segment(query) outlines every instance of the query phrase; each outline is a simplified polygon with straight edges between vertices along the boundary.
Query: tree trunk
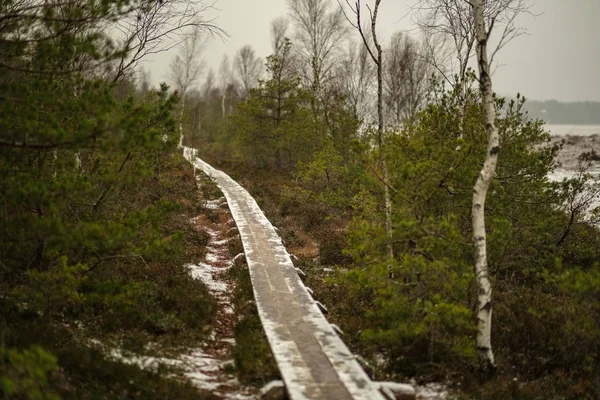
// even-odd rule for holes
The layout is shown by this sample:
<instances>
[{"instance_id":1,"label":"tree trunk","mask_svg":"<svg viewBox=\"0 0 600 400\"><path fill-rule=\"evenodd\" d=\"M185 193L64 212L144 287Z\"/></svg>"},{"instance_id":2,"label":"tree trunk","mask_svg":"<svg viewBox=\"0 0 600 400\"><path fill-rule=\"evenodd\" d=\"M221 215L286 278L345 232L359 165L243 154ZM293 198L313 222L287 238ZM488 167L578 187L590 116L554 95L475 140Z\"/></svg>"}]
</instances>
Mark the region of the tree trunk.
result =
<instances>
[{"instance_id":1,"label":"tree trunk","mask_svg":"<svg viewBox=\"0 0 600 400\"><path fill-rule=\"evenodd\" d=\"M57 179L56 178L57 176L56 161L57 163L58 154L58 150L54 148L53 153L52 167L53 169L53 178Z\"/></svg>"},{"instance_id":2,"label":"tree trunk","mask_svg":"<svg viewBox=\"0 0 600 400\"><path fill-rule=\"evenodd\" d=\"M388 274L391 279L393 276L392 270L393 250L393 239L392 216L392 204L389 186L389 180L386 160L385 159L383 139L384 133L383 102L382 63L382 51L378 44L378 51L377 77L378 81L378 136L379 158L382 169L382 177L384 189L385 222L386 242L386 252L388 264Z\"/></svg>"},{"instance_id":3,"label":"tree trunk","mask_svg":"<svg viewBox=\"0 0 600 400\"><path fill-rule=\"evenodd\" d=\"M378 126L378 137L379 145L380 161L382 168L382 178L384 186L385 221L385 229L387 242L386 245L386 251L388 262L388 272L390 277L393 277L392 269L393 251L393 239L392 216L392 205L391 196L389 188L389 178L388 174L387 163L385 159L383 139L384 131L384 126L382 100L382 95L383 91L382 86L381 49L379 49L378 82L378 117L379 121Z\"/></svg>"},{"instance_id":4,"label":"tree trunk","mask_svg":"<svg viewBox=\"0 0 600 400\"><path fill-rule=\"evenodd\" d=\"M491 341L492 313L492 290L489 275L486 246L485 211L486 196L497 166L499 149L499 133L495 124L496 114L494 102L492 85L487 54L487 35L483 12L483 0L474 0L473 6L477 39L477 58L482 105L488 142L485 162L475 184L472 202L472 215L473 235L475 251L475 270L478 289L478 306L477 319L478 323L477 348L480 367L484 372L493 372L496 366Z\"/></svg>"},{"instance_id":5,"label":"tree trunk","mask_svg":"<svg viewBox=\"0 0 600 400\"><path fill-rule=\"evenodd\" d=\"M393 239L392 216L392 205L390 191L388 185L388 175L387 164L384 157L382 160L382 178L384 183L385 211L385 226L386 236L387 240L386 251L388 262L388 273L390 278L393 278L392 267L392 261L394 257L393 250Z\"/></svg>"},{"instance_id":6,"label":"tree trunk","mask_svg":"<svg viewBox=\"0 0 600 400\"><path fill-rule=\"evenodd\" d=\"M377 100L378 130L377 134L379 155L379 160L382 170L382 179L384 188L385 221L386 243L386 253L388 264L388 276L393 279L392 267L393 257L392 201L391 200L389 180L387 165L384 152L384 128L383 105L383 74L382 49L377 37L376 26L379 7L381 0L376 0L371 15L371 31L373 43L376 52L373 51L362 29L360 13L361 5L359 0L355 3L356 27L360 34L364 45L367 51L377 68Z\"/></svg>"},{"instance_id":7,"label":"tree trunk","mask_svg":"<svg viewBox=\"0 0 600 400\"><path fill-rule=\"evenodd\" d=\"M183 121L185 105L185 93L182 93L181 104L179 119L179 134L180 132L179 145L178 143L179 148L182 148L183 144Z\"/></svg>"},{"instance_id":8,"label":"tree trunk","mask_svg":"<svg viewBox=\"0 0 600 400\"><path fill-rule=\"evenodd\" d=\"M222 109L222 115L223 119L225 119L226 113L225 103L226 99L226 95L225 90L222 96L222 105L221 103Z\"/></svg>"},{"instance_id":9,"label":"tree trunk","mask_svg":"<svg viewBox=\"0 0 600 400\"><path fill-rule=\"evenodd\" d=\"M377 52L377 58L376 62L377 68L378 96L377 104L378 120L378 136L379 156L382 169L382 178L384 186L385 222L385 229L387 242L386 245L386 251L388 262L388 275L392 278L393 242L392 213L392 204L389 186L389 180L386 160L385 159L383 138L384 134L383 97L383 61L382 48L378 41L376 33L376 22L379 4L381 0L377 0L372 19L372 33L374 42Z\"/></svg>"}]
</instances>

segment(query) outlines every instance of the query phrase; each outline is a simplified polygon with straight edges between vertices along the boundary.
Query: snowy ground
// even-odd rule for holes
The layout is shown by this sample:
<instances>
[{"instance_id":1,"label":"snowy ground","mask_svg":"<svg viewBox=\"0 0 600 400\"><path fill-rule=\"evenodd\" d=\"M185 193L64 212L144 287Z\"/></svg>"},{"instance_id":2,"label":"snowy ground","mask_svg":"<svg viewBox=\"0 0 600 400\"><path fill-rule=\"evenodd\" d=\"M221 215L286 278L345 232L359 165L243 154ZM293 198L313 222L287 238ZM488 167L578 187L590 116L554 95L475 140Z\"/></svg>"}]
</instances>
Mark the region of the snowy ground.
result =
<instances>
[{"instance_id":1,"label":"snowy ground","mask_svg":"<svg viewBox=\"0 0 600 400\"><path fill-rule=\"evenodd\" d=\"M110 356L123 362L137 365L142 369L157 370L162 365L175 368L175 376L188 380L198 388L209 391L216 396L223 399L243 400L256 398L256 388L244 387L227 369L233 364L231 351L235 343L233 334L236 322L231 298L233 291L227 276L227 272L233 263L228 253L226 233L229 228L227 222L230 218L229 210L219 207L220 200L206 202L204 207L220 214L216 224L201 214L190 221L198 229L202 229L211 236L204 262L186 265L193 278L202 281L218 302L218 308L214 330L209 339L196 348L190 349L185 353L175 358L141 356L124 352L116 348L106 351Z\"/></svg>"},{"instance_id":2,"label":"snowy ground","mask_svg":"<svg viewBox=\"0 0 600 400\"><path fill-rule=\"evenodd\" d=\"M415 388L416 396L416 400L448 400L452 398L449 393L448 388L444 384L436 383L429 383L421 386L417 385L415 381L412 381L411 384Z\"/></svg>"},{"instance_id":3,"label":"snowy ground","mask_svg":"<svg viewBox=\"0 0 600 400\"><path fill-rule=\"evenodd\" d=\"M227 276L228 271L233 264L227 248L228 239L224 236L229 228L226 221L230 220L229 210L220 208L220 200L207 201L204 207L219 213L218 223L213 223L202 215L193 219L192 223L207 232L211 237L204 262L187 265L192 276L202 281L219 303L216 319L216 326L210 339L188 356L183 356L184 365L183 373L197 387L208 390L225 399L250 399L255 397L255 389L242 386L235 377L226 371L226 367L232 364L231 350L235 343L234 336L234 331L236 320L231 298L233 290Z\"/></svg>"},{"instance_id":4,"label":"snowy ground","mask_svg":"<svg viewBox=\"0 0 600 400\"><path fill-rule=\"evenodd\" d=\"M554 132L576 132L579 134L564 134L552 136L552 143L562 143L562 148L557 158L559 162L560 166L549 175L550 180L561 181L566 178L571 178L576 176L580 167L580 156L585 153L589 153L593 151L600 155L600 127L594 126L588 126L585 128L581 125L575 129L555 129ZM594 160L585 172L596 176L600 176L600 162ZM600 206L600 197L591 203L591 208Z\"/></svg>"},{"instance_id":5,"label":"snowy ground","mask_svg":"<svg viewBox=\"0 0 600 400\"><path fill-rule=\"evenodd\" d=\"M558 156L558 160L561 165L557 170L550 174L550 178L559 181L566 177L572 177L576 172L580 154L594 150L600 154L600 126L594 125L545 125L545 129L552 134L552 143L563 142L563 147ZM600 163L593 166L591 172L600 172Z\"/></svg>"}]
</instances>

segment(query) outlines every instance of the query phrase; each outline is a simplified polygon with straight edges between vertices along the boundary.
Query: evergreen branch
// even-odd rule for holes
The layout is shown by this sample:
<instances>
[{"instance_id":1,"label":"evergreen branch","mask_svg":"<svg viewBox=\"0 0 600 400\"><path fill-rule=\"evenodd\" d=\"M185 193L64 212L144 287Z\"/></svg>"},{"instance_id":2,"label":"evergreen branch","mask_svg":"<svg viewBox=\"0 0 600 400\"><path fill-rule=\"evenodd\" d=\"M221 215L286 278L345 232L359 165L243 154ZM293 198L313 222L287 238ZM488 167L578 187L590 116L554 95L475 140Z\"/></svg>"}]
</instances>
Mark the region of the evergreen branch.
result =
<instances>
[{"instance_id":1,"label":"evergreen branch","mask_svg":"<svg viewBox=\"0 0 600 400\"><path fill-rule=\"evenodd\" d=\"M101 194L93 206L92 206L94 215L96 213L101 203L105 198L109 191L114 185L115 184L111 184L110 186L109 184ZM120 166L115 175L116 175L120 174L123 170L127 162L131 159L132 153L130 150L123 161Z\"/></svg>"},{"instance_id":2,"label":"evergreen branch","mask_svg":"<svg viewBox=\"0 0 600 400\"><path fill-rule=\"evenodd\" d=\"M148 266L147 262L145 260L141 254L137 254L125 255L120 254L102 257L96 252L94 250L94 252L99 259L91 266L84 273L88 273L95 269L95 268L103 262L108 260L115 259L140 258L145 265Z\"/></svg>"},{"instance_id":3,"label":"evergreen branch","mask_svg":"<svg viewBox=\"0 0 600 400\"><path fill-rule=\"evenodd\" d=\"M78 140L69 141L58 143L46 143L48 144L22 142L10 141L0 138L0 147L22 148L33 149L54 149L62 146L75 144L81 142Z\"/></svg>"}]
</instances>

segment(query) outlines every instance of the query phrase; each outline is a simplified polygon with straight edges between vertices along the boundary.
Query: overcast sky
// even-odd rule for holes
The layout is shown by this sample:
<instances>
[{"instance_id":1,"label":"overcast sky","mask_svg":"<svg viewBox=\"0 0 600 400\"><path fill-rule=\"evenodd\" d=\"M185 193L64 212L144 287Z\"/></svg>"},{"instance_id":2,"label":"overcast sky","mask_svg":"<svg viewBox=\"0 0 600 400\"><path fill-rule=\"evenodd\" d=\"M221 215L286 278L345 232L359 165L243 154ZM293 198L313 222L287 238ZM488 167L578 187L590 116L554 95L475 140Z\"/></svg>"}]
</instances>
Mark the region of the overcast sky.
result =
<instances>
[{"instance_id":1,"label":"overcast sky","mask_svg":"<svg viewBox=\"0 0 600 400\"><path fill-rule=\"evenodd\" d=\"M497 59L501 65L496 71L494 77L494 90L502 95L514 96L518 91L530 99L569 101L600 100L600 0L537 0L531 11L538 16L523 15L518 23L528 29L528 35L519 37L508 45L498 54ZM208 65L217 71L222 58L226 53L231 59L240 47L249 43L262 58L270 54L270 24L272 20L287 13L286 0L219 0L212 17L216 17L216 23L229 34L229 38L212 40L205 53ZM400 30L414 30L409 13L414 0L383 0L380 6L379 35L387 39L393 32ZM153 82L166 80L169 61L173 54L163 54L145 66L151 70ZM328 0L335 4L337 0Z\"/></svg>"}]
</instances>

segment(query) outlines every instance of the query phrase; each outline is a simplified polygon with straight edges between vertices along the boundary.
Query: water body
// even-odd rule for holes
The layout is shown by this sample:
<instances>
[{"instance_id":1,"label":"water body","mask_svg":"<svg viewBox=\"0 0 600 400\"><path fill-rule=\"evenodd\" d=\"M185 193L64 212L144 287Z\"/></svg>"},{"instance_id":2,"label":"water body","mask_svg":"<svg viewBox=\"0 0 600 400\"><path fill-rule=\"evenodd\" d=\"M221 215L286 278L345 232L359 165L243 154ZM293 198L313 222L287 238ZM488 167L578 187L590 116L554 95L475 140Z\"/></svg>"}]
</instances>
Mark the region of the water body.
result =
<instances>
[{"instance_id":1,"label":"water body","mask_svg":"<svg viewBox=\"0 0 600 400\"><path fill-rule=\"evenodd\" d=\"M562 167L560 167L548 175L549 179L555 181L561 181L566 178L573 178L576 174L576 167L578 162L578 158L582 153L594 150L600 154L600 125L561 125L547 124L543 127L553 136L565 140L564 146L559 157ZM595 162L588 172L596 176L600 176L600 162ZM600 198L598 195L589 208L594 208L600 206Z\"/></svg>"},{"instance_id":2,"label":"water body","mask_svg":"<svg viewBox=\"0 0 600 400\"><path fill-rule=\"evenodd\" d=\"M565 136L569 135L574 136L591 136L595 134L600 134L600 125L561 125L547 124L543 127L553 135L560 136Z\"/></svg>"}]
</instances>

